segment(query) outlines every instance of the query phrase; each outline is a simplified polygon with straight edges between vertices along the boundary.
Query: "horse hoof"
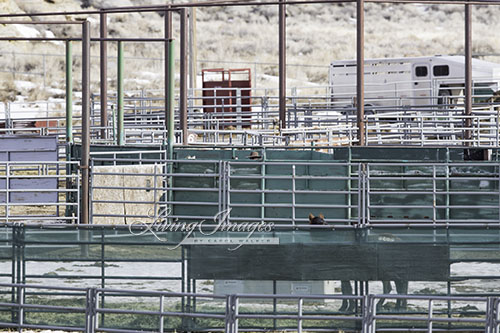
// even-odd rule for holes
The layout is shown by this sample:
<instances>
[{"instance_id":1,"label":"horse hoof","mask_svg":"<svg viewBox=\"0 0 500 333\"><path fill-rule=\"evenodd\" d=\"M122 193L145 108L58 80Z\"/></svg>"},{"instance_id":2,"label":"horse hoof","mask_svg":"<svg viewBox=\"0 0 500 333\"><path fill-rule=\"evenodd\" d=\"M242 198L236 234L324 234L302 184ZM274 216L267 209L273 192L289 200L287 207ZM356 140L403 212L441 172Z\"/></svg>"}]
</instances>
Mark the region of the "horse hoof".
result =
<instances>
[{"instance_id":1,"label":"horse hoof","mask_svg":"<svg viewBox=\"0 0 500 333\"><path fill-rule=\"evenodd\" d=\"M341 312L346 312L347 308L348 308L349 304L347 301L343 301L341 306L338 311Z\"/></svg>"}]
</instances>

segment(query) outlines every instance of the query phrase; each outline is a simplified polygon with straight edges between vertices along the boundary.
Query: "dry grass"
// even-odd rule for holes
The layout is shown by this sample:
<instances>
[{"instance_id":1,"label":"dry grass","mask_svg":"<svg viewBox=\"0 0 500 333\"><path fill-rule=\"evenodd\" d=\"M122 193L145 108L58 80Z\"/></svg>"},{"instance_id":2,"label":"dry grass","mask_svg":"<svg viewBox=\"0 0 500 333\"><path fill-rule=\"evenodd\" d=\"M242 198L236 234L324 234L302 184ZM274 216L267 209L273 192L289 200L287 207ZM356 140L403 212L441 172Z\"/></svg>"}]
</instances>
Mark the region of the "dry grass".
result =
<instances>
[{"instance_id":1,"label":"dry grass","mask_svg":"<svg viewBox=\"0 0 500 333\"><path fill-rule=\"evenodd\" d=\"M277 75L278 39L277 6L243 7L202 8L197 10L197 43L199 60L220 61L216 63L207 62L200 65L197 69L219 67L233 68L250 67L257 70L257 86L275 88L279 82L269 77ZM366 58L412 56L463 53L463 5L422 5L366 4ZM287 10L287 54L289 64L301 64L327 66L333 59L351 59L355 57L355 4L311 4L305 5L289 6ZM131 43L126 45L126 56L146 59L126 59L125 88L129 90L140 89L163 89L162 61L150 58L163 58L163 47L156 44ZM164 1L156 0L118 1L114 0L5 0L0 5L2 12L37 12L53 10L73 10L87 8L149 4L164 4ZM111 37L121 36L134 37L163 37L163 18L157 13L119 14L109 16L109 33ZM498 6L475 6L473 13L473 52L478 53L500 53L500 45L496 40L495 32L500 29L500 21L496 19L500 11ZM289 84L299 86L309 82L327 84L328 67L308 67L290 66L288 70ZM58 43L14 43L2 42L2 53L15 52L64 54L64 47ZM45 67L50 69L46 78L49 86L60 88L64 86L64 57L46 57ZM79 28L75 26L35 26L41 36L47 35L49 30L56 36L80 36ZM28 56L16 60L16 70L40 72L43 65L41 57ZM92 66L93 91L98 91L99 64L96 58ZM109 62L109 82L112 89L115 85L115 59L111 58ZM79 91L80 59L75 55L75 89ZM11 26L0 26L1 35L20 35L19 31ZM98 36L98 16L91 16L92 36ZM0 67L12 66L12 57L4 55L0 57ZM0 96L4 100L12 99L12 91L4 86ZM42 78L38 75L23 76L41 86ZM178 18L174 15L174 39L179 37ZM109 44L109 55L114 57L116 50L114 43ZM91 51L95 57L100 53L96 42ZM271 63L266 65L253 65L252 62ZM75 45L75 54L80 52ZM228 61L241 62L237 64Z\"/></svg>"}]
</instances>

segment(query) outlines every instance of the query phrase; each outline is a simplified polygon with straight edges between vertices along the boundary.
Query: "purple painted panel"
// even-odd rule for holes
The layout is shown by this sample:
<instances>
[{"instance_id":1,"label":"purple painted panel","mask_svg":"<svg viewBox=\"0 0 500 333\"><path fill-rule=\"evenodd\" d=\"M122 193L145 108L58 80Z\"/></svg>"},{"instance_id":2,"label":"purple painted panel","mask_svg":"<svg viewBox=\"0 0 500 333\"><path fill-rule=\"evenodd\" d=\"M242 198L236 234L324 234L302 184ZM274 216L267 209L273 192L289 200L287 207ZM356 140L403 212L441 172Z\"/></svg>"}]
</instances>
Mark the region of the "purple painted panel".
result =
<instances>
[{"instance_id":1,"label":"purple painted panel","mask_svg":"<svg viewBox=\"0 0 500 333\"><path fill-rule=\"evenodd\" d=\"M43 161L41 162L50 161L57 161L57 151L24 151L22 152L12 152L11 151L9 160L12 161Z\"/></svg>"},{"instance_id":2,"label":"purple painted panel","mask_svg":"<svg viewBox=\"0 0 500 333\"><path fill-rule=\"evenodd\" d=\"M0 162L5 161L43 161L58 161L57 146L57 137L53 136L22 136L8 135L6 136L0 136ZM55 203L59 200L56 192L48 192L42 190L56 190L58 186L57 181L57 177L51 178L11 178L9 181L9 188L18 190L21 189L29 190L25 192L10 192L9 201L15 203ZM0 179L0 189L6 189L6 178ZM6 203L6 193L0 193L0 203Z\"/></svg>"},{"instance_id":3,"label":"purple painted panel","mask_svg":"<svg viewBox=\"0 0 500 333\"><path fill-rule=\"evenodd\" d=\"M28 190L27 192L10 192L9 202L16 203L57 203L57 193L54 191L49 192L40 190L49 190L47 189L56 190L57 188L57 178L46 178L18 179L14 178L9 180L9 188L19 190L19 189ZM5 203L5 193L0 193L0 203ZM0 182L0 188L5 189L6 180L2 179Z\"/></svg>"},{"instance_id":4,"label":"purple painted panel","mask_svg":"<svg viewBox=\"0 0 500 333\"><path fill-rule=\"evenodd\" d=\"M57 137L53 136L0 136L0 152L30 151L57 151Z\"/></svg>"}]
</instances>

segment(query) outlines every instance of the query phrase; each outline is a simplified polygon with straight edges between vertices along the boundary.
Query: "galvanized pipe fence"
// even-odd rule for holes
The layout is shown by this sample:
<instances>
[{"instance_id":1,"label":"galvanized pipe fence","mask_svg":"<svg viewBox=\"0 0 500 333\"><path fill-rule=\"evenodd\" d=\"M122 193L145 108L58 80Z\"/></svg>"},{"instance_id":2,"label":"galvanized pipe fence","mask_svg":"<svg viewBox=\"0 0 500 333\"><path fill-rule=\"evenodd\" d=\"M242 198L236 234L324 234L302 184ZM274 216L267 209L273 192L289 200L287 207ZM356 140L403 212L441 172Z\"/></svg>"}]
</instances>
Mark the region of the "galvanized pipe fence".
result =
<instances>
[{"instance_id":1,"label":"galvanized pipe fence","mask_svg":"<svg viewBox=\"0 0 500 333\"><path fill-rule=\"evenodd\" d=\"M293 225L308 224L308 213L323 213L330 225L357 225L362 226L395 225L497 225L500 220L500 165L496 162L431 162L427 163L299 161L267 161L264 155L250 159L251 151L245 151L231 160L197 159L193 157L171 160L166 158L166 151L136 151L92 153L90 199L91 216L95 224L122 224L134 221L152 222L165 207L175 207L170 218L191 220L213 219L216 213L229 210L228 220L232 222L264 221ZM0 162L0 205L2 222L63 222L78 223L80 208L80 174L77 162Z\"/></svg>"},{"instance_id":2,"label":"galvanized pipe fence","mask_svg":"<svg viewBox=\"0 0 500 333\"><path fill-rule=\"evenodd\" d=\"M2 319L0 326L15 329L53 329L69 331L94 332L142 332L146 329L157 332L171 331L179 328L188 331L222 331L228 333L251 331L270 331L274 329L248 326L245 321L279 320L288 322L287 331L303 332L313 330L317 332L341 329L345 323L350 323L347 330L368 333L374 332L407 331L433 332L438 331L499 332L500 326L499 309L500 297L459 297L416 295L378 295L356 296L330 295L292 295L240 294L218 295L198 293L181 293L117 289L57 287L23 284L0 284L0 288L10 288L14 296L11 301L3 300L0 304L3 313L10 313L11 320ZM377 314L377 300L390 297L407 300L417 300L426 305L424 311L420 310L414 314L406 313ZM327 302L333 300L350 300L359 304L359 309L350 313L341 313L333 311L316 312L305 306L305 302ZM450 302L461 302L465 304L482 304L486 310L473 313L450 316L435 308L438 303L445 304ZM245 310L245 302L251 301L264 303L277 300L290 302L286 313L263 313ZM71 315L78 318L75 325L56 325L48 323L38 323L32 319L37 312L62 316ZM34 291L42 291L61 296L70 295L75 305L69 306L61 299L55 299L50 305L41 304L33 298ZM100 303L99 298L104 295L110 297L147 298L150 306L145 303L124 302L122 309ZM188 299L206 299L213 308L174 310L175 300ZM125 327L111 323L107 318L125 316L140 318L150 318L147 325L142 327ZM213 323L210 327L201 328L190 327L188 323L194 324L198 321L209 320ZM165 323L177 318L179 327L172 327L172 323Z\"/></svg>"},{"instance_id":3,"label":"galvanized pipe fence","mask_svg":"<svg viewBox=\"0 0 500 333\"><path fill-rule=\"evenodd\" d=\"M256 161L249 158L250 154L231 160L199 160L194 157L181 160L165 159L166 151L159 151L156 156L151 155L151 151L143 151L140 158L131 157L130 152L93 154L91 161L92 169L91 204L94 223L124 223L134 221L153 222L161 210L171 207L169 218L184 220L212 220L217 213L228 212L227 219L231 222L271 222L294 226L308 223L308 213L323 213L327 222L333 226L349 225L366 226L407 226L498 225L500 221L500 165L496 162L432 162L426 163L410 162L402 163L366 162L294 161L270 161L260 155Z\"/></svg>"},{"instance_id":4,"label":"galvanized pipe fence","mask_svg":"<svg viewBox=\"0 0 500 333\"><path fill-rule=\"evenodd\" d=\"M498 112L484 113L479 113L466 117L470 122L470 127L463 127L465 117L459 113L450 115L439 112L401 111L373 116L368 115L366 119L365 136L369 145L401 145L428 146L432 145L455 146L496 147L500 144L498 126ZM221 116L211 116L199 115L206 120L196 120L197 114L192 115L188 137L188 144L193 145L199 144L215 146L219 145L242 146L250 145L275 146L354 146L358 141L354 116L320 109L313 112L308 110L309 115L303 117L301 122L309 125L290 128L279 131L270 126L261 129L243 128L239 129L230 121ZM166 140L167 134L162 125L151 125L152 120L141 120L138 124L134 121L125 127L125 141L130 144L160 144ZM180 130L175 130L176 145L183 145ZM98 140L94 142L111 143L114 140ZM466 130L471 132L471 138L464 137ZM212 125L208 126L202 125L196 127L195 123ZM271 123L275 118L267 117ZM96 131L102 127L95 127Z\"/></svg>"},{"instance_id":5,"label":"galvanized pipe fence","mask_svg":"<svg viewBox=\"0 0 500 333\"><path fill-rule=\"evenodd\" d=\"M77 162L37 161L1 161L0 166L0 221L5 223L12 222L20 222L79 223L80 205L80 173Z\"/></svg>"},{"instance_id":6,"label":"galvanized pipe fence","mask_svg":"<svg viewBox=\"0 0 500 333\"><path fill-rule=\"evenodd\" d=\"M252 104L245 104L239 97L202 97L212 99L212 105L196 105L199 97L188 97L188 144L221 145L243 146L248 145L265 145L272 146L295 145L299 146L316 145L355 145L359 142L354 103L352 98L333 101L329 95L292 95L287 98L287 128L279 130L277 125L279 116L277 97L268 94L268 90L264 90L264 94L252 96ZM405 106L402 100L388 98L377 102L395 106L366 106L365 131L366 143L370 145L416 145L420 146L435 145L489 146L496 147L500 145L499 124L499 109L496 103L476 103L470 115L463 116L463 104L444 100L440 105ZM163 144L168 138L164 123L164 99L151 96L146 92L140 91L124 99L124 142L130 144ZM58 135L62 143L66 141L65 118L63 114L64 103L34 103L7 103L4 107L5 128L0 129L0 133L11 134L25 134ZM91 106L91 138L94 143L116 144L118 133L118 109L113 102L109 102L108 108L111 112L108 125L100 126L100 103L98 95L92 95ZM77 141L81 140L81 117L75 112L73 132ZM176 145L184 144L180 129L175 131ZM241 111L249 107L253 111ZM106 133L106 138L101 137L102 132ZM108 101L112 101L114 97L110 95ZM175 117L177 125L181 119ZM217 112L206 112L213 109Z\"/></svg>"}]
</instances>

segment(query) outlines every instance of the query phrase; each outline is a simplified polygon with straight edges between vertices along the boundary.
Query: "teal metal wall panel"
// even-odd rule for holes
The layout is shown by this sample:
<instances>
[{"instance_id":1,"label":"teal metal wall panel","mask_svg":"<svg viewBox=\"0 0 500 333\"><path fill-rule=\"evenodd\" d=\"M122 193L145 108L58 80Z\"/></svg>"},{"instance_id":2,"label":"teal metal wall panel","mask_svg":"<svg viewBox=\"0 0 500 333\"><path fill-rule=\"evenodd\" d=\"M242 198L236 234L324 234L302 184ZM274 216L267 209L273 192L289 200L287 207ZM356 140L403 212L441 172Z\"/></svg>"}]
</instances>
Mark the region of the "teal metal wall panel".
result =
<instances>
[{"instance_id":1,"label":"teal metal wall panel","mask_svg":"<svg viewBox=\"0 0 500 333\"><path fill-rule=\"evenodd\" d=\"M450 275L449 256L449 247L445 245L425 244L400 244L378 244L376 250L378 258L377 270L377 280L387 281L391 280L414 281L444 281L448 279Z\"/></svg>"},{"instance_id":2,"label":"teal metal wall panel","mask_svg":"<svg viewBox=\"0 0 500 333\"><path fill-rule=\"evenodd\" d=\"M357 246L324 244L320 245L291 244L287 245L249 246L230 252L225 246L193 246L189 253L189 268L193 277L197 279L231 279L254 280L370 280L376 279L376 252L374 246Z\"/></svg>"},{"instance_id":3,"label":"teal metal wall panel","mask_svg":"<svg viewBox=\"0 0 500 333\"><path fill-rule=\"evenodd\" d=\"M348 245L330 244L293 244L258 246L246 246L234 251L228 250L226 246L194 246L190 248L189 261L190 271L196 279L231 279L254 280L351 280L366 281L370 280L439 281L446 281L449 277L449 246L441 245L415 244L365 244Z\"/></svg>"},{"instance_id":4,"label":"teal metal wall panel","mask_svg":"<svg viewBox=\"0 0 500 333\"><path fill-rule=\"evenodd\" d=\"M232 207L231 218L242 220L246 218L255 219L264 218L268 220L280 219L290 224L293 218L306 224L309 213L316 215L323 213L328 221L336 220L340 223L353 223L357 221L358 187L358 161L369 163L366 184L368 199L370 222L403 223L410 221L426 222L456 220L472 221L481 220L499 220L499 167L488 163L480 164L447 166L446 161L468 163L463 161L464 148L380 147L337 147L326 153L314 149L290 150L274 148L241 150L229 149L176 148L174 153L179 162L173 163L173 172L180 175L173 177L175 190L172 199L183 204L174 204L173 214L185 216L215 216L221 207L221 189L225 187L230 191L228 203ZM144 158L161 159L158 146L128 146L118 150L153 150ZM395 161L444 163L436 165L376 165L373 161L390 163ZM114 150L118 147L94 146L93 151ZM294 169L290 165L275 165L278 161L297 162ZM262 155L262 159L252 160L248 157L254 151ZM228 175L220 167L225 162L231 162ZM293 169L295 173L295 197L291 195ZM137 158L137 154L131 154L122 157ZM354 165L350 167L344 164L350 160ZM338 163L338 165L329 165L321 162ZM301 166L300 161L311 164ZM229 175L229 180L220 178ZM293 212L292 201L296 206Z\"/></svg>"}]
</instances>

